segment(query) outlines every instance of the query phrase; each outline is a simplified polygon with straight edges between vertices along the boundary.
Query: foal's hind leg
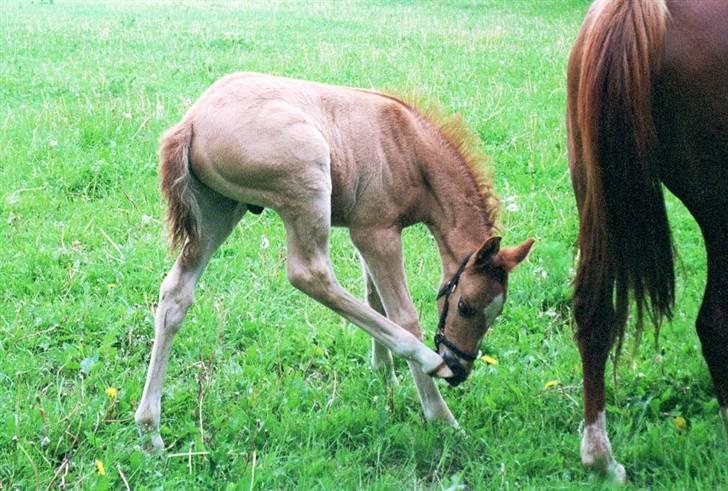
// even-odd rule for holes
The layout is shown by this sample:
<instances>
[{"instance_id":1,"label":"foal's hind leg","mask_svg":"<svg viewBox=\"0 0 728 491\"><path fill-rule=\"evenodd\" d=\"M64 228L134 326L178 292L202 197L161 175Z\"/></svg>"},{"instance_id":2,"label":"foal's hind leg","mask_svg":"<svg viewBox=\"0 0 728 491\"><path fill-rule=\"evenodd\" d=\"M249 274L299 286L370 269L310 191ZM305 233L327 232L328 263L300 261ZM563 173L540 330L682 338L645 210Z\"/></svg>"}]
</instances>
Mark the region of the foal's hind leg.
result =
<instances>
[{"instance_id":1,"label":"foal's hind leg","mask_svg":"<svg viewBox=\"0 0 728 491\"><path fill-rule=\"evenodd\" d=\"M400 231L391 229L379 230L351 230L351 238L362 255L369 273L369 282L373 281L388 317L421 340L422 332L419 324L417 312L411 298L407 287L403 263ZM443 421L457 427L457 422L442 397L433 379L425 374L418 366L410 361L409 366L416 385L425 416L428 421Z\"/></svg>"},{"instance_id":2,"label":"foal's hind leg","mask_svg":"<svg viewBox=\"0 0 728 491\"><path fill-rule=\"evenodd\" d=\"M702 305L696 323L697 331L701 341L703 353L712 377L726 431L728 438L728 254L726 254L725 245L728 240L728 228L722 222L722 233L716 234L714 230L705 230L705 237L708 260L708 273L707 284Z\"/></svg>"},{"instance_id":3,"label":"foal's hind leg","mask_svg":"<svg viewBox=\"0 0 728 491\"><path fill-rule=\"evenodd\" d=\"M148 450L163 450L163 443L159 431L162 386L173 339L180 327L186 312L193 301L195 285L211 256L229 234L245 212L245 205L229 200L197 184L195 191L200 211L200 236L201 244L198 256L182 259L181 254L161 284L159 301L155 317L155 337L143 395L135 415L135 419L145 440L144 445Z\"/></svg>"}]
</instances>

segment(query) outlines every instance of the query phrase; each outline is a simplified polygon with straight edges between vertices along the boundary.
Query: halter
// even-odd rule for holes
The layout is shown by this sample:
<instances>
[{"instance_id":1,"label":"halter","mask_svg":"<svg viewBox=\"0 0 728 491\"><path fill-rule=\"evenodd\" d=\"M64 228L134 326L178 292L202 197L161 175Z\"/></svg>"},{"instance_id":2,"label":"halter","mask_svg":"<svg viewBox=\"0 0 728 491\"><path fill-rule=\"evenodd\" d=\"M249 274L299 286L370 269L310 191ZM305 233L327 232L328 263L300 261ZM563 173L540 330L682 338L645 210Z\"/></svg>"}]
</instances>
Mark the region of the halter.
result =
<instances>
[{"instance_id":1,"label":"halter","mask_svg":"<svg viewBox=\"0 0 728 491\"><path fill-rule=\"evenodd\" d=\"M438 327L434 338L435 348L439 353L440 344L444 345L454 354L460 358L472 362L477 359L477 351L475 354L464 352L445 337L444 329L449 308L449 300L450 296L456 289L462 274L468 261L473 253L467 255L453 276L439 291L436 298L438 300L444 296L445 300L439 320Z\"/></svg>"}]
</instances>

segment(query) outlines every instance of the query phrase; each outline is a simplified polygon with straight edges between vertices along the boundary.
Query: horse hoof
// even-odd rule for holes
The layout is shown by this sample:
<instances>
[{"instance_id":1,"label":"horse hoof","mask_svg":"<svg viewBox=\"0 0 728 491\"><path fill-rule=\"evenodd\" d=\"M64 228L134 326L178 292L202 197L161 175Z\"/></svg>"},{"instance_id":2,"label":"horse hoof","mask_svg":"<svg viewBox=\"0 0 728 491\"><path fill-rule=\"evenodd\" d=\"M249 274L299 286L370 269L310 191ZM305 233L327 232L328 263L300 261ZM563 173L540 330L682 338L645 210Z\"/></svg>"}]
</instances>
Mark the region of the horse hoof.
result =
<instances>
[{"instance_id":1,"label":"horse hoof","mask_svg":"<svg viewBox=\"0 0 728 491\"><path fill-rule=\"evenodd\" d=\"M147 453L152 454L161 454L164 450L164 444L162 439L158 432L150 433L142 436L142 442L141 446L143 450Z\"/></svg>"},{"instance_id":2,"label":"horse hoof","mask_svg":"<svg viewBox=\"0 0 728 491\"><path fill-rule=\"evenodd\" d=\"M607 477L612 484L621 486L627 483L627 477L626 472L624 466L615 461L608 466L607 472Z\"/></svg>"},{"instance_id":3,"label":"horse hoof","mask_svg":"<svg viewBox=\"0 0 728 491\"><path fill-rule=\"evenodd\" d=\"M141 440L141 448L146 452L151 454L160 453L164 450L164 443L159 432L159 430L152 425L145 423L138 423L137 424Z\"/></svg>"},{"instance_id":4,"label":"horse hoof","mask_svg":"<svg viewBox=\"0 0 728 491\"><path fill-rule=\"evenodd\" d=\"M454 374L444 361L443 361L439 366L428 375L435 377L447 379L454 377Z\"/></svg>"}]
</instances>

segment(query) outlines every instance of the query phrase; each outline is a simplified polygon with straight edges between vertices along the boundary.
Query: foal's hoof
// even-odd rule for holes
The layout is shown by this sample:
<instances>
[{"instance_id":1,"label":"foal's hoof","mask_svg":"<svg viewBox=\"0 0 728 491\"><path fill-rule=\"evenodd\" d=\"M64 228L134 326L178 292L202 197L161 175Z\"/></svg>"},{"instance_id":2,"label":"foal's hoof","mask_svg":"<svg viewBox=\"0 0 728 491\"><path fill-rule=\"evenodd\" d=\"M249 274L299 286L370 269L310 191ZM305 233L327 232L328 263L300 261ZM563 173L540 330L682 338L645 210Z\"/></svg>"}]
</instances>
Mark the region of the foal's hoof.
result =
<instances>
[{"instance_id":1,"label":"foal's hoof","mask_svg":"<svg viewBox=\"0 0 728 491\"><path fill-rule=\"evenodd\" d=\"M141 440L141 446L144 451L151 454L157 454L163 452L164 448L164 444L158 429L143 423L139 423L138 428Z\"/></svg>"},{"instance_id":2,"label":"foal's hoof","mask_svg":"<svg viewBox=\"0 0 728 491\"><path fill-rule=\"evenodd\" d=\"M146 452L152 454L156 454L164 452L164 444L162 439L159 433L154 433L146 436L147 437L142 437L142 449Z\"/></svg>"},{"instance_id":3,"label":"foal's hoof","mask_svg":"<svg viewBox=\"0 0 728 491\"><path fill-rule=\"evenodd\" d=\"M436 377L440 378L449 379L454 377L454 374L444 361L435 369L428 374L432 377Z\"/></svg>"}]
</instances>

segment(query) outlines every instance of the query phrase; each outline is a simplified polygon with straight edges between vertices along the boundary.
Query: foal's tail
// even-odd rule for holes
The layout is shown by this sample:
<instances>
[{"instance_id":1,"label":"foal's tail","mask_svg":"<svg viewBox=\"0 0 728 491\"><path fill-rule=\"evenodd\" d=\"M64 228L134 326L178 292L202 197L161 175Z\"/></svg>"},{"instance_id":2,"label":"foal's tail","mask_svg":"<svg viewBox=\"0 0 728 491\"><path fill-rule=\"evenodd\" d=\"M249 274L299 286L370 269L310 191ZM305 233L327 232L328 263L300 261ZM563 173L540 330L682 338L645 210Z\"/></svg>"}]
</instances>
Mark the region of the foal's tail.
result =
<instances>
[{"instance_id":1,"label":"foal's tail","mask_svg":"<svg viewBox=\"0 0 728 491\"><path fill-rule=\"evenodd\" d=\"M668 14L664 0L597 0L591 8L571 53L568 72L568 114L570 161L580 215L579 246L580 252L575 283L575 306L577 318L583 326L605 326L611 343L616 337L621 345L631 291L637 306L637 327L641 329L643 312L646 308L657 328L663 318L671 316L674 303L674 273L672 244L663 196L654 155L656 132L652 114L651 94L655 75L659 67ZM615 316L603 317L616 309Z\"/></svg>"},{"instance_id":2,"label":"foal's tail","mask_svg":"<svg viewBox=\"0 0 728 491\"><path fill-rule=\"evenodd\" d=\"M198 254L200 245L199 228L199 210L196 198L191 187L193 178L189 170L189 158L192 135L192 127L190 122L184 121L169 129L160 139L160 170L161 190L168 202L167 218L172 250L182 245L182 257L183 261Z\"/></svg>"}]
</instances>

